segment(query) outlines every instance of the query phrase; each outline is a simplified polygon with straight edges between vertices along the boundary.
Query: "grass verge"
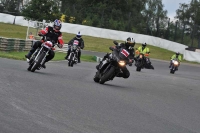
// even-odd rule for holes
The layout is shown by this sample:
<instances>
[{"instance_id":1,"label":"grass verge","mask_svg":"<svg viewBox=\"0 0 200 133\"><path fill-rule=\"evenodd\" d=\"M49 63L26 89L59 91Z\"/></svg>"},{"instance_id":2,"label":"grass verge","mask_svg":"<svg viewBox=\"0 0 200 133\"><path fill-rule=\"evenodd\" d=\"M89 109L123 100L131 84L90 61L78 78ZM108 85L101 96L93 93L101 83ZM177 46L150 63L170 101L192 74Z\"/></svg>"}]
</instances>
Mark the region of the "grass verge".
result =
<instances>
[{"instance_id":1,"label":"grass verge","mask_svg":"<svg viewBox=\"0 0 200 133\"><path fill-rule=\"evenodd\" d=\"M27 59L23 56L28 53L26 52L18 52L14 51L8 52L4 52L0 51L0 57L5 58L20 60L25 60ZM96 56L86 55L81 55L81 61L94 62L96 62L95 57ZM66 55L65 53L61 53L57 52L56 51L55 56L52 60L53 61L65 60L64 59L64 58Z\"/></svg>"}]
</instances>

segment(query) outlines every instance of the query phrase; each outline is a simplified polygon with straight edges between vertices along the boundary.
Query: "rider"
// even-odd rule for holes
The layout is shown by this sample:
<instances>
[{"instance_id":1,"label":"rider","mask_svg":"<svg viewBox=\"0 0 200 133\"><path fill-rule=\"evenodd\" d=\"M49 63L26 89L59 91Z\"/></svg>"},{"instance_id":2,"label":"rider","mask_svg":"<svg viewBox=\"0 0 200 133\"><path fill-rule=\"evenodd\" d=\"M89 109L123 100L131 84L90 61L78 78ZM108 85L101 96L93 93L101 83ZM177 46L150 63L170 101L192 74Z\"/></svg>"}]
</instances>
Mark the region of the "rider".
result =
<instances>
[{"instance_id":1,"label":"rider","mask_svg":"<svg viewBox=\"0 0 200 133\"><path fill-rule=\"evenodd\" d=\"M68 43L68 50L67 54L65 58L67 60L69 55L71 51L71 46L72 46L74 42L78 42L78 46L82 49L84 48L84 39L83 41L82 36L80 32L80 30L73 39L71 39ZM80 63L81 51L79 48L78 55L78 63Z\"/></svg>"},{"instance_id":2,"label":"rider","mask_svg":"<svg viewBox=\"0 0 200 133\"><path fill-rule=\"evenodd\" d=\"M60 20L56 19L54 22L53 27L49 26L48 26L44 29L39 32L38 35L40 36L46 36L48 39L49 40L53 42L54 43L58 43L58 47L61 48L63 47L64 43L63 39L62 38L62 32L60 32L61 26L62 28L62 24ZM38 47L41 47L41 45L44 41L44 37L39 41L36 41L33 45L31 49L27 55L24 56L29 59L30 59L30 58L35 51ZM46 68L45 63L54 58L55 54L53 50L49 51L49 56L48 54L45 61L42 65L43 68Z\"/></svg>"},{"instance_id":3,"label":"rider","mask_svg":"<svg viewBox=\"0 0 200 133\"><path fill-rule=\"evenodd\" d=\"M117 50L116 51L121 48L124 48L125 49L130 53L129 58L129 66L132 66L132 64L134 60L134 50L135 40L134 42L133 38L128 37L125 42L126 43L119 43L115 41L112 42L117 46L114 46L113 48L113 46L108 49L116 50L114 49L116 48ZM123 67L122 72L124 73L120 73L116 76L119 77L128 78L130 76L130 72L129 71L126 67L127 66ZM100 65L102 64L102 62L108 58L109 58L110 53L107 53L100 62L99 65L96 66L97 71L98 70Z\"/></svg>"},{"instance_id":4,"label":"rider","mask_svg":"<svg viewBox=\"0 0 200 133\"><path fill-rule=\"evenodd\" d=\"M150 53L150 49L147 47L145 46L147 46L146 42L141 44L143 45L141 46L137 49L140 53L146 54L147 52L149 54Z\"/></svg>"},{"instance_id":5,"label":"rider","mask_svg":"<svg viewBox=\"0 0 200 133\"><path fill-rule=\"evenodd\" d=\"M176 59L177 57L179 64L178 66L179 66L181 61L182 61L182 58L179 52L177 52L171 56L170 64L169 68L170 68L172 64L172 60ZM178 69L178 68L177 67L177 69Z\"/></svg>"},{"instance_id":6,"label":"rider","mask_svg":"<svg viewBox=\"0 0 200 133\"><path fill-rule=\"evenodd\" d=\"M144 54L145 55L146 54L150 54L150 50L147 46L146 42L145 42L141 44L143 45L138 48L137 49L138 52ZM139 54L138 56L133 59L136 60L139 58Z\"/></svg>"}]
</instances>

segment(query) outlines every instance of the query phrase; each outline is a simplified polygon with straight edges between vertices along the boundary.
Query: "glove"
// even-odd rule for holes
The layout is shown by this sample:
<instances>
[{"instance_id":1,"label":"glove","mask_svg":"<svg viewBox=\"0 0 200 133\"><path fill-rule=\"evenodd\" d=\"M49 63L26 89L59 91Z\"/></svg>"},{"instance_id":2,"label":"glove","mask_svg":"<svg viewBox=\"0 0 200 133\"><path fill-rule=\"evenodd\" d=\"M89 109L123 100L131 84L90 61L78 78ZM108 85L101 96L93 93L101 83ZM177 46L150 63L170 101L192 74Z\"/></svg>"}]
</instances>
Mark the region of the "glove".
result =
<instances>
[{"instance_id":1,"label":"glove","mask_svg":"<svg viewBox=\"0 0 200 133\"><path fill-rule=\"evenodd\" d=\"M61 48L64 46L61 44L57 44L58 47Z\"/></svg>"},{"instance_id":2,"label":"glove","mask_svg":"<svg viewBox=\"0 0 200 133\"><path fill-rule=\"evenodd\" d=\"M38 36L42 36L44 35L40 32L39 31Z\"/></svg>"},{"instance_id":3,"label":"glove","mask_svg":"<svg viewBox=\"0 0 200 133\"><path fill-rule=\"evenodd\" d=\"M133 59L129 59L129 63L133 63L135 61Z\"/></svg>"}]
</instances>

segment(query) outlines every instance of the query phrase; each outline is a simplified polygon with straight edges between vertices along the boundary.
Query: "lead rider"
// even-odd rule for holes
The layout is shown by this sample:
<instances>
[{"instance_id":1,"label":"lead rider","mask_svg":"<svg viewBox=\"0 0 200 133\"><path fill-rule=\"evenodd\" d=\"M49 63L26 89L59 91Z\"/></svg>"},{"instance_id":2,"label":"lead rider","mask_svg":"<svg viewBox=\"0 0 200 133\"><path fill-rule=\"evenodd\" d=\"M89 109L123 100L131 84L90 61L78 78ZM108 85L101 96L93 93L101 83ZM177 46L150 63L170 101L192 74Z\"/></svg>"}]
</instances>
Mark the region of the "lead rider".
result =
<instances>
[{"instance_id":1,"label":"lead rider","mask_svg":"<svg viewBox=\"0 0 200 133\"><path fill-rule=\"evenodd\" d=\"M48 40L52 41L53 44L58 43L57 47L62 48L64 44L64 42L62 38L62 32L60 32L60 30L62 26L62 24L60 20L56 19L54 22L53 27L49 26L48 26L44 29L39 32L38 35L41 36L46 36L48 39ZM44 37L39 41L36 41L33 45L31 49L27 55L25 55L26 58L30 59L30 58L35 51L38 47L42 47L41 46L44 41ZM48 54L45 61L42 65L43 68L46 68L45 63L53 59L55 55L55 52L52 50L49 51L49 56Z\"/></svg>"}]
</instances>

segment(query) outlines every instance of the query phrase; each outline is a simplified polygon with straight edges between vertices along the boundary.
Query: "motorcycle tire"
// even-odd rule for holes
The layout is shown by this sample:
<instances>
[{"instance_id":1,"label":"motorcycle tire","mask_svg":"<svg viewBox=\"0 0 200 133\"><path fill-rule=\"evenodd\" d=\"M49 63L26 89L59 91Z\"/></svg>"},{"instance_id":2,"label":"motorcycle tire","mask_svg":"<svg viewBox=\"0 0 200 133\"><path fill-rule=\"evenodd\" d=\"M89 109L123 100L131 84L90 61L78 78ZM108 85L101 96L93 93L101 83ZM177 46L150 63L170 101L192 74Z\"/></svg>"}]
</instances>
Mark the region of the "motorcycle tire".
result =
<instances>
[{"instance_id":1,"label":"motorcycle tire","mask_svg":"<svg viewBox=\"0 0 200 133\"><path fill-rule=\"evenodd\" d=\"M93 79L96 83L98 83L100 79L99 76L99 71L97 71Z\"/></svg>"},{"instance_id":2,"label":"motorcycle tire","mask_svg":"<svg viewBox=\"0 0 200 133\"><path fill-rule=\"evenodd\" d=\"M136 67L136 71L140 72L141 71L141 67Z\"/></svg>"},{"instance_id":3,"label":"motorcycle tire","mask_svg":"<svg viewBox=\"0 0 200 133\"><path fill-rule=\"evenodd\" d=\"M116 70L114 69L116 68L112 67L105 73L104 74L100 79L99 82L100 84L104 84L107 80L108 82L108 80L114 72Z\"/></svg>"},{"instance_id":4,"label":"motorcycle tire","mask_svg":"<svg viewBox=\"0 0 200 133\"><path fill-rule=\"evenodd\" d=\"M171 69L170 72L172 74L176 73L175 72L175 70Z\"/></svg>"},{"instance_id":5,"label":"motorcycle tire","mask_svg":"<svg viewBox=\"0 0 200 133\"><path fill-rule=\"evenodd\" d=\"M71 57L69 59L68 66L73 67L74 62L73 59L74 54L72 52L69 57Z\"/></svg>"},{"instance_id":6,"label":"motorcycle tire","mask_svg":"<svg viewBox=\"0 0 200 133\"><path fill-rule=\"evenodd\" d=\"M154 68L152 65L149 67L152 67L150 68L154 70Z\"/></svg>"},{"instance_id":7,"label":"motorcycle tire","mask_svg":"<svg viewBox=\"0 0 200 133\"><path fill-rule=\"evenodd\" d=\"M29 64L29 67L26 69L29 71L31 71L31 69L33 65L34 64Z\"/></svg>"},{"instance_id":8,"label":"motorcycle tire","mask_svg":"<svg viewBox=\"0 0 200 133\"><path fill-rule=\"evenodd\" d=\"M45 56L46 53L43 52L39 55L38 60L36 63L35 61L31 69L31 72L34 72L39 66L41 62Z\"/></svg>"}]
</instances>

